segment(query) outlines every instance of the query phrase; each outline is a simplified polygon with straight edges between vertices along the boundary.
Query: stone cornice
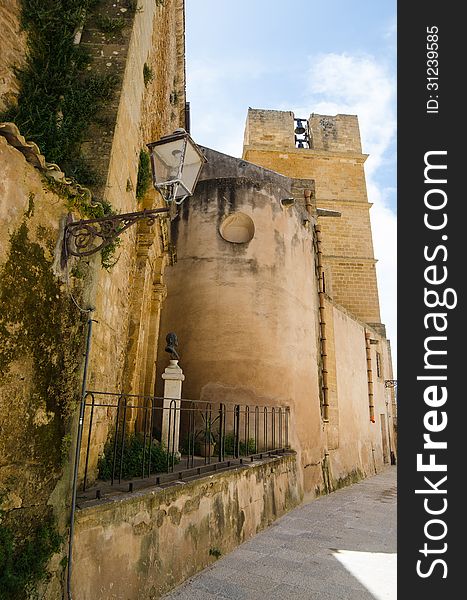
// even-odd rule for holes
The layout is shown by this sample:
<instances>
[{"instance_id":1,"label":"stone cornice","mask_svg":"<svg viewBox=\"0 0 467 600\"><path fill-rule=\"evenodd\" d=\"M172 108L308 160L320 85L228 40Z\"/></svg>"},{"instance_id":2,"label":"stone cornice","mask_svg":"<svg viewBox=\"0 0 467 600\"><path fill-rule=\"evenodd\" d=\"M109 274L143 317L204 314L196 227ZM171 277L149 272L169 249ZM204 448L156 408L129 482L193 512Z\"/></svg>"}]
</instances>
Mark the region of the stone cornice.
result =
<instances>
[{"instance_id":1,"label":"stone cornice","mask_svg":"<svg viewBox=\"0 0 467 600\"><path fill-rule=\"evenodd\" d=\"M359 262L365 262L375 264L379 261L377 259L369 257L357 257L353 256L333 255L328 255L323 252L323 259L328 260L346 262L352 263Z\"/></svg>"},{"instance_id":2,"label":"stone cornice","mask_svg":"<svg viewBox=\"0 0 467 600\"><path fill-rule=\"evenodd\" d=\"M291 148L271 149L270 144L256 144L254 145L245 145L243 149L243 156L245 156L247 152L252 151L268 152L275 155L284 154L288 154L301 155L305 158L340 158L351 159L358 163L363 164L370 155L356 152L341 152L289 147Z\"/></svg>"},{"instance_id":3,"label":"stone cornice","mask_svg":"<svg viewBox=\"0 0 467 600\"><path fill-rule=\"evenodd\" d=\"M348 199L331 199L317 198L316 201L317 204L320 203L339 204L343 206L350 204L355 207L360 207L364 209L368 209L372 207L374 203L367 201L356 200ZM326 208L324 205L322 208Z\"/></svg>"}]
</instances>

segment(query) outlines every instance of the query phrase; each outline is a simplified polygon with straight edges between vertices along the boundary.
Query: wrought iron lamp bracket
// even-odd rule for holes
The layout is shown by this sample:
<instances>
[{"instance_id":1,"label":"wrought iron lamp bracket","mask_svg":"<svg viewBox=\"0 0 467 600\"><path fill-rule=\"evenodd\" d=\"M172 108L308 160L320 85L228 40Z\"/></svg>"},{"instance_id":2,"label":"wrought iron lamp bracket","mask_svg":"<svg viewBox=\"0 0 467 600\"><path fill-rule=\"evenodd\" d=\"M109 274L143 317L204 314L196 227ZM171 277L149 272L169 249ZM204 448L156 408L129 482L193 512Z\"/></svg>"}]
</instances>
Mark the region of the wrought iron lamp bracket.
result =
<instances>
[{"instance_id":1,"label":"wrought iron lamp bracket","mask_svg":"<svg viewBox=\"0 0 467 600\"><path fill-rule=\"evenodd\" d=\"M65 226L61 257L61 267L65 268L69 256L83 257L95 254L109 245L127 229L142 219L147 219L147 225L153 225L159 216L168 215L170 208L159 208L157 209L147 209L138 212L106 216L100 218L76 221L72 221L72 217L69 213Z\"/></svg>"}]
</instances>

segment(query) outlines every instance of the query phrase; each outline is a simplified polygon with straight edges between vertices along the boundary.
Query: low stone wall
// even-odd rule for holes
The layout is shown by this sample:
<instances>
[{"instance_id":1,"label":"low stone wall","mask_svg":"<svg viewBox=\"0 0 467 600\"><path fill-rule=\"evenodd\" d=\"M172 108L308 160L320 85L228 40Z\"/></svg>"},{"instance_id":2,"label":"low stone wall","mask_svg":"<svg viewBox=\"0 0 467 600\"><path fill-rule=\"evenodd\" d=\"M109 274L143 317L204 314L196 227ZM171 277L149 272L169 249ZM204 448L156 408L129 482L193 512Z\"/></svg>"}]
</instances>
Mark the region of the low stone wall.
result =
<instances>
[{"instance_id":1,"label":"low stone wall","mask_svg":"<svg viewBox=\"0 0 467 600\"><path fill-rule=\"evenodd\" d=\"M154 600L230 551L300 503L302 495L297 475L296 454L289 454L284 456L255 462L238 468L185 483L178 482L166 488L155 488L121 496L77 511L72 587L75 600Z\"/></svg>"}]
</instances>

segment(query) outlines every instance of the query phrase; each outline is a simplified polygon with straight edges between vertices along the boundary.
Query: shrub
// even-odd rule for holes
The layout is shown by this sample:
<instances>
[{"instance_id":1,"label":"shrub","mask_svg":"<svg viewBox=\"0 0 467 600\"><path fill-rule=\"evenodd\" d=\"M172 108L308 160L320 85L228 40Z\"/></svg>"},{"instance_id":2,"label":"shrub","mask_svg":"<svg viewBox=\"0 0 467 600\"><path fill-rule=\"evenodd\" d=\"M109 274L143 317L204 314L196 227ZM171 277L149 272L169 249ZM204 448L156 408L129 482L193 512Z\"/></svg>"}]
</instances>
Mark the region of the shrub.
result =
<instances>
[{"instance_id":1,"label":"shrub","mask_svg":"<svg viewBox=\"0 0 467 600\"><path fill-rule=\"evenodd\" d=\"M247 455L254 454L256 450L255 445L254 439L250 438L247 443L240 441L239 445L239 449L240 455ZM230 433L225 435L224 450L225 454L230 455L234 455L235 443L235 439L234 434Z\"/></svg>"},{"instance_id":2,"label":"shrub","mask_svg":"<svg viewBox=\"0 0 467 600\"><path fill-rule=\"evenodd\" d=\"M0 597L5 600L19 600L29 597L29 593L38 582L47 579L48 573L46 569L47 564L53 554L59 550L63 540L57 531L53 519L51 517L31 532L28 540L19 535L15 535L10 528L0 524Z\"/></svg>"},{"instance_id":3,"label":"shrub","mask_svg":"<svg viewBox=\"0 0 467 600\"><path fill-rule=\"evenodd\" d=\"M148 475L148 470L150 465L150 474L157 473L167 472L169 464L171 464L172 458L163 446L155 439L150 443L149 437L145 440L142 434L131 435L126 436L123 451L122 478L127 479L143 476L143 457L144 459L144 475ZM113 466L114 442L114 437L106 443L103 456L99 459L98 468L98 478L105 481L111 479ZM115 476L119 474L122 451L121 439L117 441L116 454Z\"/></svg>"}]
</instances>

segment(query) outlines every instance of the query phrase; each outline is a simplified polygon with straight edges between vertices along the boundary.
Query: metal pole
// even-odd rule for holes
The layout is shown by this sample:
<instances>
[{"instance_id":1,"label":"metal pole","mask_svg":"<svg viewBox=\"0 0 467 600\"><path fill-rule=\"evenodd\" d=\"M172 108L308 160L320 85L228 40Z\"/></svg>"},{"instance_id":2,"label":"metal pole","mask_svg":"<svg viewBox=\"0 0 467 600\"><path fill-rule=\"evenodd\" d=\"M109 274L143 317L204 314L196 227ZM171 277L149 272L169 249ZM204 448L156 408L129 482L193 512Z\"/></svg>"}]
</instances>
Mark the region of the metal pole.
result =
<instances>
[{"instance_id":1,"label":"metal pole","mask_svg":"<svg viewBox=\"0 0 467 600\"><path fill-rule=\"evenodd\" d=\"M74 521L76 505L77 486L80 452L84 418L88 368L92 330L92 322L98 322L93 319L89 318L87 322L87 331L85 355L84 367L81 392L81 401L75 455L73 476L72 497L69 538L68 553L67 586L67 591L68 599L72 600L71 589L72 561L73 540L74 532ZM93 313L90 309L89 314Z\"/></svg>"}]
</instances>

